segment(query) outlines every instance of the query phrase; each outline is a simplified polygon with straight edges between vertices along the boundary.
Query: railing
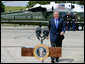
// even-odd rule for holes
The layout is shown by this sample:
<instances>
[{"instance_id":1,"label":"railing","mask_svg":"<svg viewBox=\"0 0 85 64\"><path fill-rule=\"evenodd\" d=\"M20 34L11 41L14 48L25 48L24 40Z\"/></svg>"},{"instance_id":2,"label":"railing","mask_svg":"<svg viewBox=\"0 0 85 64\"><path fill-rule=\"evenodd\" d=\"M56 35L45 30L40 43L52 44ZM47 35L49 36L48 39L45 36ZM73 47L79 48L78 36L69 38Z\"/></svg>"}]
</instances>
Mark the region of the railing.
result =
<instances>
[{"instance_id":1,"label":"railing","mask_svg":"<svg viewBox=\"0 0 85 64\"><path fill-rule=\"evenodd\" d=\"M47 21L51 18L53 17L53 12L48 13L44 12L45 13L41 12L34 12L25 11L21 12L11 13L7 14L9 13L3 14L1 14L1 20L27 20L25 19L32 20L40 20ZM77 13L77 21L82 22L84 22L84 14L82 13ZM67 13L65 12L60 12L60 15L59 16L61 17Z\"/></svg>"},{"instance_id":2,"label":"railing","mask_svg":"<svg viewBox=\"0 0 85 64\"><path fill-rule=\"evenodd\" d=\"M9 14L7 13L7 14L1 14L1 23L11 23L11 24L24 24L25 25L25 24L28 24L28 25L38 25L41 24L41 25L47 25L47 23L48 23L49 19L51 19L53 17L53 12L47 13L46 12L29 12L29 11L19 12L19 13L17 12L17 13L11 13ZM81 26L84 27L84 14L83 13L81 14L79 13L77 14L77 23L76 23L78 26ZM60 12L60 15L59 16L62 18L63 15L66 14L66 12L65 13L64 12ZM71 22L71 26L72 26L72 22ZM80 15L79 14L80 14ZM80 16L81 15L81 16ZM66 22L65 23L66 23Z\"/></svg>"}]
</instances>

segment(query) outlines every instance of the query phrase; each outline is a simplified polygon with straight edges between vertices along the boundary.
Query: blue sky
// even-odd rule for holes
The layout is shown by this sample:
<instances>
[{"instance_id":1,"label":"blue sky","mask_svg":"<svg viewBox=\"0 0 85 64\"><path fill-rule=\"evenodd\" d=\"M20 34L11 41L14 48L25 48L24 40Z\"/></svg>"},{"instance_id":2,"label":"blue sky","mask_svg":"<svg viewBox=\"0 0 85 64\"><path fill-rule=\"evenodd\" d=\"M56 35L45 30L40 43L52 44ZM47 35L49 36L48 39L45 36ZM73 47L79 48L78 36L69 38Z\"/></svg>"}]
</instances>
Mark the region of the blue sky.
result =
<instances>
[{"instance_id":1,"label":"blue sky","mask_svg":"<svg viewBox=\"0 0 85 64\"><path fill-rule=\"evenodd\" d=\"M6 6L26 6L28 2L29 1L2 1L5 5Z\"/></svg>"}]
</instances>

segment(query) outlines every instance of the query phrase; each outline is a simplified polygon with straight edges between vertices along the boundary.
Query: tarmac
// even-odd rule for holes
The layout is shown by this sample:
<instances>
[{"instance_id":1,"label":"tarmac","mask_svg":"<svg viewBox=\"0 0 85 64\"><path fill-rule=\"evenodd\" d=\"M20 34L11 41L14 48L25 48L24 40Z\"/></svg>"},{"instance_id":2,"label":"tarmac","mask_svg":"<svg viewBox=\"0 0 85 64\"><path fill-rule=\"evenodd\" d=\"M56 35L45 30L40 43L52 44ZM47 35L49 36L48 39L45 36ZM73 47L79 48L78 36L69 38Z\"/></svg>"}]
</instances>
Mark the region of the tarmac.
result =
<instances>
[{"instance_id":1,"label":"tarmac","mask_svg":"<svg viewBox=\"0 0 85 64\"><path fill-rule=\"evenodd\" d=\"M34 29L38 26L20 26L22 27L18 26L1 26L1 63L41 63L43 62L39 60L34 57L28 56L27 57L21 56L21 48L24 47L34 48L36 45L40 44L40 42L36 37L35 31ZM63 40L62 51L62 58L61 56L58 63L84 63L84 31L66 31L65 34L65 39ZM50 39L47 40L46 38L43 42L43 44L48 45L46 46L51 47L50 43ZM44 63L51 63L51 60L49 56L48 58L44 59Z\"/></svg>"}]
</instances>

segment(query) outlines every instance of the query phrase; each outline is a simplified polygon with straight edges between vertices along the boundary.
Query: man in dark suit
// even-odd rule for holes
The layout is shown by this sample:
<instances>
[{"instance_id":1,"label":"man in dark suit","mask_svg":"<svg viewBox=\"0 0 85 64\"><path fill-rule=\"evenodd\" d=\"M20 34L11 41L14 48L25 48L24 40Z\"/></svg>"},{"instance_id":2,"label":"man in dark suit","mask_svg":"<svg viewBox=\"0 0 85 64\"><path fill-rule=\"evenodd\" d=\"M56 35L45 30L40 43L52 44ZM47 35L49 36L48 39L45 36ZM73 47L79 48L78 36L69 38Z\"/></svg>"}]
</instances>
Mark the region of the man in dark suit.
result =
<instances>
[{"instance_id":1,"label":"man in dark suit","mask_svg":"<svg viewBox=\"0 0 85 64\"><path fill-rule=\"evenodd\" d=\"M69 30L70 30L70 28L71 24L70 26L71 19L72 17L70 13L69 12L63 17L66 22L66 29Z\"/></svg>"},{"instance_id":2,"label":"man in dark suit","mask_svg":"<svg viewBox=\"0 0 85 64\"><path fill-rule=\"evenodd\" d=\"M51 46L54 47L62 47L62 41L64 38L65 29L65 25L64 20L59 18L59 11L58 13L57 11L53 13L54 18L50 19L49 22L48 26L50 31L50 38ZM59 58L59 57L54 58L56 57L51 57L51 62L54 63L55 63L55 59L56 61L57 63ZM47 38L48 38L48 37L47 36Z\"/></svg>"},{"instance_id":3,"label":"man in dark suit","mask_svg":"<svg viewBox=\"0 0 85 64\"><path fill-rule=\"evenodd\" d=\"M77 18L76 20L76 13L73 13L72 18L72 26L74 32L75 30Z\"/></svg>"}]
</instances>

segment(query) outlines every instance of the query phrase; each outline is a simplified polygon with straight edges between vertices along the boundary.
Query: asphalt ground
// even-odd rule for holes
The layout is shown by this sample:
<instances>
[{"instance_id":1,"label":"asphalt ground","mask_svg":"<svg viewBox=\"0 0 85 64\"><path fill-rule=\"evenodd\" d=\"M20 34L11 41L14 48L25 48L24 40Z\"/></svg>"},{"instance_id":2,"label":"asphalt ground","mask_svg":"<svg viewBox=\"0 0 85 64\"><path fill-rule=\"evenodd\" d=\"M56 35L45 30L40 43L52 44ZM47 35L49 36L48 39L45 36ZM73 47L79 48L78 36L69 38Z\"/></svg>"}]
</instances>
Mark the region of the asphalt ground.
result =
<instances>
[{"instance_id":1,"label":"asphalt ground","mask_svg":"<svg viewBox=\"0 0 85 64\"><path fill-rule=\"evenodd\" d=\"M43 62L39 60L34 57L26 56L28 57L22 57L21 54L21 48L24 47L34 48L36 45L40 44L40 42L36 37L35 31L34 29L38 26L20 26L22 27L16 26L18 27L12 26L1 26L1 63L41 63ZM84 31L66 31L65 34L65 39L63 40L62 51L62 57L60 57L59 62L60 63L84 63ZM50 40L45 39L43 42L43 44L48 45L46 46L51 47L50 42ZM44 63L51 63L50 57L46 58L48 59L44 59Z\"/></svg>"}]
</instances>

